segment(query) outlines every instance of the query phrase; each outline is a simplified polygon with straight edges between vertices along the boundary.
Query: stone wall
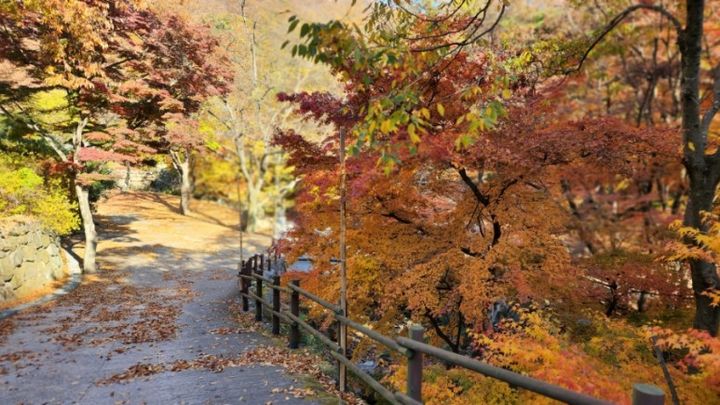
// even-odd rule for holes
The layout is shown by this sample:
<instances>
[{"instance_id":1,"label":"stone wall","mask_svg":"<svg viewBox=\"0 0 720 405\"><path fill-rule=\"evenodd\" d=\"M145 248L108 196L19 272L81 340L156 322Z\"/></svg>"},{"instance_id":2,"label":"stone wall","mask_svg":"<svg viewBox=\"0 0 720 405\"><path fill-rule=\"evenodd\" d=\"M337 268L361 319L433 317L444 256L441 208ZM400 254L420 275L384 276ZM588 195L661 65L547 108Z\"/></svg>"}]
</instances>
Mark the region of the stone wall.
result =
<instances>
[{"instance_id":1,"label":"stone wall","mask_svg":"<svg viewBox=\"0 0 720 405\"><path fill-rule=\"evenodd\" d=\"M154 167L127 167L119 164L111 165L111 176L115 178L117 187L124 191L143 191L151 189L154 184L163 178L163 174L173 168L168 168L165 164L161 163Z\"/></svg>"},{"instance_id":2,"label":"stone wall","mask_svg":"<svg viewBox=\"0 0 720 405\"><path fill-rule=\"evenodd\" d=\"M57 280L63 279L66 274L64 264L60 254L59 239L47 231L37 222L25 217L12 217L0 219L0 302L25 297Z\"/></svg>"}]
</instances>

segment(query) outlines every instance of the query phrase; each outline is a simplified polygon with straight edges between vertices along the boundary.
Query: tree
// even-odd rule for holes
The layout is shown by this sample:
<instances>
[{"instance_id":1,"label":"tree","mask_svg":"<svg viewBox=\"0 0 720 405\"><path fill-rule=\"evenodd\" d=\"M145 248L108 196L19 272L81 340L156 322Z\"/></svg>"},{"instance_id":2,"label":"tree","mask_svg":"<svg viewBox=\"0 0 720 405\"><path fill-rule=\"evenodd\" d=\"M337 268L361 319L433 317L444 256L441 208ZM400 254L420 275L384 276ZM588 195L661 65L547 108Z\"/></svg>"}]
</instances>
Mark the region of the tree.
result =
<instances>
[{"instance_id":1,"label":"tree","mask_svg":"<svg viewBox=\"0 0 720 405\"><path fill-rule=\"evenodd\" d=\"M153 50L142 59L143 69L154 74L149 83L161 96L157 104L145 104L135 111L136 122L146 126L153 124L158 128L154 131L160 135L159 149L168 153L181 178L180 203L180 211L184 216L190 212L189 202L192 196L192 166L193 154L204 151L205 141L197 126L197 121L190 117L200 110L208 98L227 94L233 74L227 54L223 51L218 40L211 34L209 26L193 23L177 15L160 12L156 29L152 36L146 39L146 47ZM172 114L168 114L167 105L174 105Z\"/></svg>"},{"instance_id":2,"label":"tree","mask_svg":"<svg viewBox=\"0 0 720 405\"><path fill-rule=\"evenodd\" d=\"M144 154L154 152L157 145L155 137L165 114L180 113L200 103L192 90L206 85L202 80L204 71L194 71L192 76L173 77L177 73L172 64L185 64L186 60L169 47L180 41L187 41L186 32L178 29L179 20L166 20L129 0L104 3L89 3L84 1L24 3L3 3L0 15L4 48L0 49L0 56L11 64L12 71L16 72L2 88L2 112L39 135L55 152L63 167L73 179L85 235L84 272L96 272L95 258L97 239L89 198L89 185L109 178L99 172L103 163L111 161L133 163ZM59 119L44 121L40 110L30 108L29 98L39 94L50 95L59 100L53 109L64 115ZM214 42L190 37L190 41L206 51ZM183 91L177 99L177 88ZM175 95L168 88L176 89Z\"/></svg>"},{"instance_id":3,"label":"tree","mask_svg":"<svg viewBox=\"0 0 720 405\"><path fill-rule=\"evenodd\" d=\"M206 120L218 122L224 136L225 148L234 152L242 180L245 196L244 207L246 214L245 228L255 232L263 222L267 213L274 213L274 233L277 237L286 230L278 225L286 222L284 216L287 198L294 190L295 181L286 174L290 169L285 165L286 155L272 144L272 137L276 127L287 127L302 128L307 132L322 134L326 131L292 115L292 108L276 99L275 94L283 91L296 92L305 89L331 89L336 86L334 79L325 68L307 62L275 57L288 30L275 19L273 4L266 7L248 1L239 13L218 13L208 17L234 56L232 60L235 76L232 92L221 99L212 99L205 108ZM329 9L319 13L333 12L334 6Z\"/></svg>"},{"instance_id":4,"label":"tree","mask_svg":"<svg viewBox=\"0 0 720 405\"><path fill-rule=\"evenodd\" d=\"M703 0L686 0L685 5L685 19L684 26L680 19L660 5L638 4L622 10L601 30L596 39L580 58L580 65L595 46L627 18L640 11L654 12L670 23L676 39L676 50L680 56L680 96L678 101L681 112L681 130L683 138L683 164L687 172L689 182L688 195L683 222L684 225L700 232L707 232L709 224L703 220L703 213L711 212L720 176L720 153L715 150L714 142L709 136L709 130L720 107L720 67L714 67L710 72L712 85L701 79L701 62L703 58L703 43L712 43L704 33L705 14L714 10L716 6L706 6ZM689 259L696 309L693 324L695 328L707 331L713 335L717 335L720 324L720 307L714 305L710 296L720 287L720 280L715 263L697 257ZM686 243L697 244L696 240L688 239ZM705 92L705 97L699 96L702 88Z\"/></svg>"},{"instance_id":5,"label":"tree","mask_svg":"<svg viewBox=\"0 0 720 405\"><path fill-rule=\"evenodd\" d=\"M84 269L89 274L96 270L95 262L96 232L92 217L88 192L88 187L92 182L105 177L93 172L92 162L105 161L129 161L133 159L130 155L90 146L85 138L86 129L92 129L97 141L113 145L117 142L125 142L127 147L140 150L126 132L118 131L100 135L105 126L102 118L110 101L110 89L118 85L113 76L122 57L120 52L102 56L98 51L108 47L113 39L112 18L121 15L125 11L113 10L114 16L104 7L94 7L84 2L76 1L61 6L59 2L25 3L5 3L2 10L3 44L2 57L14 64L13 69L26 74L27 80L11 84L3 93L3 112L14 120L23 122L42 137L53 149L75 179L75 191L78 201L86 239ZM62 100L57 107L67 112L64 120L43 125L38 119L34 111L27 111L21 103L30 95L53 90L55 96Z\"/></svg>"},{"instance_id":6,"label":"tree","mask_svg":"<svg viewBox=\"0 0 720 405\"><path fill-rule=\"evenodd\" d=\"M300 29L301 39L292 52L329 65L347 82L343 98L323 93L281 94L281 99L295 104L298 113L347 132L351 141L348 163L348 257L350 316L386 333L396 333L411 321L425 324L431 342L576 389L619 402L627 401L628 380L639 378L660 384L648 337L637 325L615 320L616 314L630 310L632 297L637 297L638 312L645 312L643 296L670 308L679 307L687 280L676 266L658 263L663 245L671 238L666 226L681 207L683 186L677 179L680 138L674 129L648 126L609 117L570 115L565 91L573 98L572 87L552 77L558 71L536 72L532 55L490 40L467 42L465 33L444 35L474 19L458 11L458 21L451 21L449 5L438 15L379 4L363 31L336 21L316 25L290 19L291 28ZM337 300L338 270L332 259L337 258L339 179L337 133L315 142L293 131L286 131L275 140L288 151L301 179L295 210L296 228L280 246L292 256L311 255L315 267L302 283L329 301ZM703 359L702 377L692 375L679 361L671 371L685 398L710 398L716 390L714 353ZM466 395L466 402L481 402L490 396L469 396L487 386L473 378L472 384L456 369L440 375L431 390L438 403ZM372 355L383 350L355 339L354 356ZM707 245L716 246L716 227L707 235L690 235ZM412 8L415 2L393 2ZM577 60L589 44L583 41ZM599 318L589 308L603 311ZM579 241L582 249L569 249Z\"/></svg>"},{"instance_id":7,"label":"tree","mask_svg":"<svg viewBox=\"0 0 720 405\"><path fill-rule=\"evenodd\" d=\"M344 100L328 94L312 93L281 95L281 99L295 103L300 113L350 133L352 158L348 162L350 271L354 316L400 322L406 317L425 324L453 351L465 350L471 343L466 332L486 322L488 306L499 300L548 300L559 308L591 294L591 278L573 266L563 239L568 220L562 188L563 178L586 183L617 180L617 176L631 176L648 162L638 157L649 151L662 155L658 162L667 162L675 145L671 137L664 143L658 132L632 128L616 120L591 120L556 123L551 110L554 95L540 93L532 81L527 81L521 57L507 56L486 42L476 45L449 39L443 48L401 40L429 35L425 28L443 32L449 28L432 23L426 26L393 14L407 31L364 36L336 21L325 24L297 24L305 41L294 48L294 52L330 64L339 75L348 79ZM294 254L308 253L319 262L317 273L319 293L335 298L336 291L327 289L327 279L338 277L328 264L335 255L333 240L337 236L336 209L338 168L335 163L336 134L320 142L310 142L291 130L276 140L292 154L291 162L303 179L296 205L298 229L290 235ZM661 275L671 283L674 278L666 271Z\"/></svg>"}]
</instances>

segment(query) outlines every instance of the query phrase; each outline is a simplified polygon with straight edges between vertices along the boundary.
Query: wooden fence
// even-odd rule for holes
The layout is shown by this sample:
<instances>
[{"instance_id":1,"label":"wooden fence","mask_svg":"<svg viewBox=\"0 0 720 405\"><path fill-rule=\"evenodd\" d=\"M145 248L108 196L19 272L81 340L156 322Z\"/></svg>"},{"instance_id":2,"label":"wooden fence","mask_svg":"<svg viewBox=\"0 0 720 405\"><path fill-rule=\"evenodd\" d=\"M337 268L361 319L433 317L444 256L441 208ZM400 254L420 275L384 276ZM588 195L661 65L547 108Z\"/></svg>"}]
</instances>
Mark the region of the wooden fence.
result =
<instances>
[{"instance_id":1,"label":"wooden fence","mask_svg":"<svg viewBox=\"0 0 720 405\"><path fill-rule=\"evenodd\" d=\"M242 301L242 309L246 312L250 310L250 301L254 302L255 320L262 323L264 311L271 313L272 334L279 335L281 320L289 325L288 339L290 348L295 349L299 347L301 339L301 330L315 337L327 347L330 355L391 404L417 405L422 403L422 394L423 356L430 356L451 365L464 368L507 383L513 387L518 387L558 401L570 404L610 404L610 402L596 398L485 363L478 360L423 343L424 328L419 325L410 325L408 337L388 337L350 319L343 314L339 306L329 302L301 288L299 280L291 280L285 287L280 285L280 275L265 276L265 269L271 269L273 261L278 264L278 258L261 255L256 255L244 262L238 275L240 279L240 294ZM300 314L300 300L301 296L319 305L331 313L339 324L343 324L391 350L404 355L407 359L407 385L405 393L391 391L360 368L348 358L341 355L340 346L330 338L303 320ZM632 392L632 405L660 405L664 403L664 392L656 386L647 384L634 384ZM264 299L264 285L272 289L272 302ZM289 295L289 306L283 304L280 297L283 293Z\"/></svg>"}]
</instances>

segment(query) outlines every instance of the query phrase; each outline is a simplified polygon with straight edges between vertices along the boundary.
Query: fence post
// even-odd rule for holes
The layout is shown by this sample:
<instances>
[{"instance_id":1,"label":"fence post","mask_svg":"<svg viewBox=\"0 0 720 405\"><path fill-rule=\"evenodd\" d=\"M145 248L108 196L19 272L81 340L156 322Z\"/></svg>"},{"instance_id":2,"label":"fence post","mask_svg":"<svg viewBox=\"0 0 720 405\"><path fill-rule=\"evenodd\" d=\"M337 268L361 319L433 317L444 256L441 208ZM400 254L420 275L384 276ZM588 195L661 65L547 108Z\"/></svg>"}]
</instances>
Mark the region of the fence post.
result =
<instances>
[{"instance_id":1,"label":"fence post","mask_svg":"<svg viewBox=\"0 0 720 405\"><path fill-rule=\"evenodd\" d=\"M299 325L294 322L290 324L289 342L289 346L291 349L295 349L299 347L300 335ZM292 315L299 318L299 301L300 299L298 291L292 290L291 294L290 307L290 311ZM289 282L298 287L300 286L300 280L292 280Z\"/></svg>"},{"instance_id":2,"label":"fence post","mask_svg":"<svg viewBox=\"0 0 720 405\"><path fill-rule=\"evenodd\" d=\"M348 355L346 346L347 342L346 336L347 330L347 325L337 320L337 336L336 340L340 349L340 353L342 356L347 358ZM347 392L347 366L342 362L338 360L338 376L337 387L340 392ZM341 308L337 313L342 316L347 316ZM342 340L345 336L345 341Z\"/></svg>"},{"instance_id":3,"label":"fence post","mask_svg":"<svg viewBox=\"0 0 720 405\"><path fill-rule=\"evenodd\" d=\"M407 395L416 401L422 402L421 387L422 389L423 360L423 356L421 352L411 351L407 363ZM423 342L424 329L421 325L413 324L409 326L409 338L419 342Z\"/></svg>"},{"instance_id":4,"label":"fence post","mask_svg":"<svg viewBox=\"0 0 720 405\"><path fill-rule=\"evenodd\" d=\"M262 301L260 300L263 296L263 281L257 277L255 280L256 285L256 289L255 294L258 298L256 298L255 303L255 321L263 321L262 305ZM263 256L260 256L260 262L259 269L256 269L256 274L262 275L263 265L264 261Z\"/></svg>"},{"instance_id":5,"label":"fence post","mask_svg":"<svg viewBox=\"0 0 720 405\"><path fill-rule=\"evenodd\" d=\"M664 405L664 392L657 386L649 384L634 384L632 392L632 405Z\"/></svg>"},{"instance_id":6,"label":"fence post","mask_svg":"<svg viewBox=\"0 0 720 405\"><path fill-rule=\"evenodd\" d=\"M275 311L272 315L272 333L277 336L280 332L280 319L275 312L279 313L281 308L281 301L280 290L276 287L280 287L280 278L277 274L273 278L273 285L277 288L273 288L273 311Z\"/></svg>"},{"instance_id":7,"label":"fence post","mask_svg":"<svg viewBox=\"0 0 720 405\"><path fill-rule=\"evenodd\" d=\"M249 311L249 301L247 295L249 291L250 280L246 279L245 277L241 277L241 287L243 295L242 296L242 308L243 312ZM249 259L244 264L241 270L241 274L246 276L250 274L250 268L251 264Z\"/></svg>"},{"instance_id":8,"label":"fence post","mask_svg":"<svg viewBox=\"0 0 720 405\"><path fill-rule=\"evenodd\" d=\"M242 293L244 289L244 280L242 276L244 272L244 269L245 265L244 261L241 261L238 268L239 289L239 298L242 298Z\"/></svg>"}]
</instances>

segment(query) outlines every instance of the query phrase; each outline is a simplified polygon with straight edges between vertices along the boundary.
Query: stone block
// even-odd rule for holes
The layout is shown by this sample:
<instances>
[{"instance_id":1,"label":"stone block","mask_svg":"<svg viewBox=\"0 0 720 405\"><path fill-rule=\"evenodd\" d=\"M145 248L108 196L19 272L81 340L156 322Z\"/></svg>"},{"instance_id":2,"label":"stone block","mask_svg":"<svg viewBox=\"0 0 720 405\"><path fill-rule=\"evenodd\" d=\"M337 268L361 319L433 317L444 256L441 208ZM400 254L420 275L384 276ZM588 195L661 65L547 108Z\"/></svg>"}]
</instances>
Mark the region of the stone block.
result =
<instances>
[{"instance_id":1,"label":"stone block","mask_svg":"<svg viewBox=\"0 0 720 405\"><path fill-rule=\"evenodd\" d=\"M0 260L0 283L8 281L11 279L15 271L16 267L13 262L12 258L8 256Z\"/></svg>"},{"instance_id":2,"label":"stone block","mask_svg":"<svg viewBox=\"0 0 720 405\"><path fill-rule=\"evenodd\" d=\"M46 266L50 265L51 256L50 255L47 251L47 249L41 249L43 250L38 250L36 251L34 256L34 260L36 264L42 264Z\"/></svg>"},{"instance_id":3,"label":"stone block","mask_svg":"<svg viewBox=\"0 0 720 405\"><path fill-rule=\"evenodd\" d=\"M57 238L45 230L36 222L14 219L0 223L0 300L6 299L5 296L21 297L47 285L50 281L62 279L66 276Z\"/></svg>"},{"instance_id":4,"label":"stone block","mask_svg":"<svg viewBox=\"0 0 720 405\"><path fill-rule=\"evenodd\" d=\"M60 268L64 267L64 262L63 262L61 257L59 256L50 256L49 265L50 268L53 269Z\"/></svg>"},{"instance_id":5,"label":"stone block","mask_svg":"<svg viewBox=\"0 0 720 405\"><path fill-rule=\"evenodd\" d=\"M24 261L24 252L20 249L18 249L10 255L14 267L18 267L21 266Z\"/></svg>"},{"instance_id":6,"label":"stone block","mask_svg":"<svg viewBox=\"0 0 720 405\"><path fill-rule=\"evenodd\" d=\"M38 263L31 263L25 262L21 268L19 275L21 279L21 287L28 292L43 286L53 279L51 273L48 269L47 265Z\"/></svg>"},{"instance_id":7,"label":"stone block","mask_svg":"<svg viewBox=\"0 0 720 405\"><path fill-rule=\"evenodd\" d=\"M6 282L6 286L8 283L12 289L16 290L21 287L24 283L24 281L22 275L16 272L12 278L9 282Z\"/></svg>"},{"instance_id":8,"label":"stone block","mask_svg":"<svg viewBox=\"0 0 720 405\"><path fill-rule=\"evenodd\" d=\"M56 240L46 233L44 232L40 234L40 246L44 248L56 243Z\"/></svg>"},{"instance_id":9,"label":"stone block","mask_svg":"<svg viewBox=\"0 0 720 405\"><path fill-rule=\"evenodd\" d=\"M6 253L11 251L14 247L15 246L10 243L9 239L1 235L0 236L0 252Z\"/></svg>"},{"instance_id":10,"label":"stone block","mask_svg":"<svg viewBox=\"0 0 720 405\"><path fill-rule=\"evenodd\" d=\"M29 228L27 224L23 223L18 223L10 229L8 233L12 236L20 236L25 235L29 232Z\"/></svg>"},{"instance_id":11,"label":"stone block","mask_svg":"<svg viewBox=\"0 0 720 405\"><path fill-rule=\"evenodd\" d=\"M61 280L65 278L67 274L65 272L64 268L61 264L60 266L56 266L51 268L51 277L55 280Z\"/></svg>"},{"instance_id":12,"label":"stone block","mask_svg":"<svg viewBox=\"0 0 720 405\"><path fill-rule=\"evenodd\" d=\"M33 245L37 248L44 247L46 247L42 245L42 232L39 230L33 230L29 235L29 240L31 245Z\"/></svg>"},{"instance_id":13,"label":"stone block","mask_svg":"<svg viewBox=\"0 0 720 405\"><path fill-rule=\"evenodd\" d=\"M59 250L58 246L54 243L50 244L49 244L46 249L48 253L51 257L59 257Z\"/></svg>"},{"instance_id":14,"label":"stone block","mask_svg":"<svg viewBox=\"0 0 720 405\"><path fill-rule=\"evenodd\" d=\"M13 288L10 283L1 283L0 286L0 301L4 301L12 299L16 297Z\"/></svg>"},{"instance_id":15,"label":"stone block","mask_svg":"<svg viewBox=\"0 0 720 405\"><path fill-rule=\"evenodd\" d=\"M29 262L33 262L36 260L37 250L35 246L31 244L27 244L29 245L24 245L21 249L23 256L24 261Z\"/></svg>"}]
</instances>

